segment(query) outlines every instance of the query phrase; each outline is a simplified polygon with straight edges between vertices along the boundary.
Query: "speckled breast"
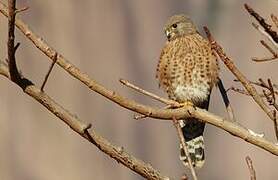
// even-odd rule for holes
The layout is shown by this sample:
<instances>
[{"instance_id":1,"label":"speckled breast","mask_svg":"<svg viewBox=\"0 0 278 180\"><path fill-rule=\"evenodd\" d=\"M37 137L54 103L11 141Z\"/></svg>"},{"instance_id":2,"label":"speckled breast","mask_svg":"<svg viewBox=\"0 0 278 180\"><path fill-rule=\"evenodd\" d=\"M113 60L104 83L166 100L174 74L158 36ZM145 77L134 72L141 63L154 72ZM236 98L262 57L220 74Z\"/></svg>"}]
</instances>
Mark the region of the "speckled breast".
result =
<instances>
[{"instance_id":1,"label":"speckled breast","mask_svg":"<svg viewBox=\"0 0 278 180\"><path fill-rule=\"evenodd\" d=\"M198 34L194 34L177 38L172 41L166 43L162 51L157 69L157 77L159 81L160 86L168 93L169 98L182 102L189 100L197 103L204 100L208 98L212 88L217 81L218 73L218 66L216 57L213 54L210 47L208 42Z\"/></svg>"}]
</instances>

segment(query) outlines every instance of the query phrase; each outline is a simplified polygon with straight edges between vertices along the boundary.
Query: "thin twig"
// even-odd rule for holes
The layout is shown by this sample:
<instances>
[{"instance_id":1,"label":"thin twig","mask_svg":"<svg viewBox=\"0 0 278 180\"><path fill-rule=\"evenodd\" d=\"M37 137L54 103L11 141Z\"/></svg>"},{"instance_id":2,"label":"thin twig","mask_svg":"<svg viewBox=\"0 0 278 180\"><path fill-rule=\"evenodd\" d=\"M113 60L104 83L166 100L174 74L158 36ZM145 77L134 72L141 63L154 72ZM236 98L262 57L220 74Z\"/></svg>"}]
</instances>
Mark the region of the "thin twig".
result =
<instances>
[{"instance_id":1,"label":"thin twig","mask_svg":"<svg viewBox=\"0 0 278 180\"><path fill-rule=\"evenodd\" d=\"M236 121L235 118L233 110L227 94L224 86L221 79L219 77L218 86L219 90L225 105L226 109L227 112L230 120L232 121Z\"/></svg>"},{"instance_id":2,"label":"thin twig","mask_svg":"<svg viewBox=\"0 0 278 180\"><path fill-rule=\"evenodd\" d=\"M262 40L260 41L263 46L272 54L272 57L260 58L252 58L253 61L260 62L264 62L274 60L278 58L278 54L264 41Z\"/></svg>"},{"instance_id":3,"label":"thin twig","mask_svg":"<svg viewBox=\"0 0 278 180\"><path fill-rule=\"evenodd\" d=\"M253 84L260 87L268 89L268 88L262 79L263 78L259 78L259 82L251 81L248 82L252 84ZM272 84L273 88L278 90L278 85L273 83ZM239 80L236 79L233 81L237 82L241 82ZM274 91L276 92L274 93L278 95L278 92Z\"/></svg>"},{"instance_id":4,"label":"thin twig","mask_svg":"<svg viewBox=\"0 0 278 180\"><path fill-rule=\"evenodd\" d=\"M271 105L274 105L276 100L276 99L273 86L271 81L272 80L268 78L268 80L267 78L269 90L270 92L272 97L272 101ZM278 109L277 110L278 112Z\"/></svg>"},{"instance_id":5,"label":"thin twig","mask_svg":"<svg viewBox=\"0 0 278 180\"><path fill-rule=\"evenodd\" d=\"M275 116L274 123L274 129L277 142L278 140L278 131L277 118L277 111L274 110L273 113L274 118Z\"/></svg>"},{"instance_id":6,"label":"thin twig","mask_svg":"<svg viewBox=\"0 0 278 180\"><path fill-rule=\"evenodd\" d=\"M250 94L246 91L244 89L236 88L232 86L232 87L229 88L225 91L229 92L227 91L232 91L248 96L250 96ZM263 94L259 94L260 97L265 98L265 95Z\"/></svg>"},{"instance_id":7,"label":"thin twig","mask_svg":"<svg viewBox=\"0 0 278 180\"><path fill-rule=\"evenodd\" d=\"M177 118L173 117L173 123L175 128L176 128L180 142L185 153L186 157L188 161L189 167L194 180L197 180L197 176L194 168L192 164L192 162L187 146L184 138L180 124L176 119Z\"/></svg>"},{"instance_id":8,"label":"thin twig","mask_svg":"<svg viewBox=\"0 0 278 180\"><path fill-rule=\"evenodd\" d=\"M273 14L271 14L271 18L273 22L276 26L278 29L278 20L277 16L276 16Z\"/></svg>"},{"instance_id":9,"label":"thin twig","mask_svg":"<svg viewBox=\"0 0 278 180\"><path fill-rule=\"evenodd\" d=\"M217 53L220 58L228 68L237 78L242 84L245 88L246 90L252 97L255 101L268 116L273 122L274 119L273 115L270 111L269 108L265 103L258 93L256 89L254 87L249 81L239 70L235 65L231 59L226 55L222 47L215 41L207 27L204 27L204 29L206 33L211 45L213 50Z\"/></svg>"},{"instance_id":10,"label":"thin twig","mask_svg":"<svg viewBox=\"0 0 278 180\"><path fill-rule=\"evenodd\" d=\"M52 62L51 66L50 66L48 71L45 77L42 85L40 89L42 90L40 91L44 91L44 87L52 70L57 60L57 52L54 56L54 60Z\"/></svg>"},{"instance_id":11,"label":"thin twig","mask_svg":"<svg viewBox=\"0 0 278 180\"><path fill-rule=\"evenodd\" d=\"M272 56L277 58L278 56L278 55L267 43L263 40L261 40L260 42L272 55L274 55Z\"/></svg>"},{"instance_id":12,"label":"thin twig","mask_svg":"<svg viewBox=\"0 0 278 180\"><path fill-rule=\"evenodd\" d=\"M263 88L263 93L269 104L269 105L273 106L278 112L278 104L276 102L276 96L275 98L276 92L274 91L274 87L270 79L268 77L267 82L266 84L260 77L259 81L263 87L265 87L268 91L268 92L264 89Z\"/></svg>"},{"instance_id":13,"label":"thin twig","mask_svg":"<svg viewBox=\"0 0 278 180\"><path fill-rule=\"evenodd\" d=\"M272 26L266 23L265 19L262 17L256 12L247 4L244 4L245 9L247 10L249 14L255 18L264 29L265 32L269 34L276 43L278 43L278 36L277 32L273 31L271 28Z\"/></svg>"},{"instance_id":14,"label":"thin twig","mask_svg":"<svg viewBox=\"0 0 278 180\"><path fill-rule=\"evenodd\" d=\"M272 38L262 27L255 23L252 23L252 26L256 29L264 36L277 48L278 48L278 46L277 42L275 42Z\"/></svg>"},{"instance_id":15,"label":"thin twig","mask_svg":"<svg viewBox=\"0 0 278 180\"><path fill-rule=\"evenodd\" d=\"M136 91L152 98L167 105L167 106L162 109L167 109L176 107L180 107L180 104L178 102L168 99L163 98L154 94L143 89L133 84L126 80L122 79L118 80L124 85ZM134 119L138 120L143 119L149 116L150 115L143 114L145 115L136 115L135 114Z\"/></svg>"},{"instance_id":16,"label":"thin twig","mask_svg":"<svg viewBox=\"0 0 278 180\"><path fill-rule=\"evenodd\" d=\"M252 180L256 180L256 173L253 166L251 158L248 156L245 158L250 174L250 179Z\"/></svg>"},{"instance_id":17,"label":"thin twig","mask_svg":"<svg viewBox=\"0 0 278 180\"><path fill-rule=\"evenodd\" d=\"M156 95L140 88L137 86L131 83L126 80L122 79L118 80L124 85L135 90L136 91L152 98L167 105L179 106L179 103L175 101L168 99L163 98Z\"/></svg>"},{"instance_id":18,"label":"thin twig","mask_svg":"<svg viewBox=\"0 0 278 180\"><path fill-rule=\"evenodd\" d=\"M25 11L29 9L29 7L24 7L20 9L16 9L15 12L17 14Z\"/></svg>"}]
</instances>

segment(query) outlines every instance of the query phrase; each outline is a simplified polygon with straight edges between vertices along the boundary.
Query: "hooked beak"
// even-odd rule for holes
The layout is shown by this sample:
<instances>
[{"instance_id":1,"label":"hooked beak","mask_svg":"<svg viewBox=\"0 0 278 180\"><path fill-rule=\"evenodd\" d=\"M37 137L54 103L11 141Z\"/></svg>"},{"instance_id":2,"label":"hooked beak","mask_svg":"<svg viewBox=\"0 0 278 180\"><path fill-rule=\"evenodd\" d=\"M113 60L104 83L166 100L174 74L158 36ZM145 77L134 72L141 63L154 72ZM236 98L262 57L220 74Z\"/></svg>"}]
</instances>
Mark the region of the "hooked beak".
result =
<instances>
[{"instance_id":1,"label":"hooked beak","mask_svg":"<svg viewBox=\"0 0 278 180\"><path fill-rule=\"evenodd\" d=\"M166 35L168 40L171 38L171 34L170 31L166 31Z\"/></svg>"}]
</instances>

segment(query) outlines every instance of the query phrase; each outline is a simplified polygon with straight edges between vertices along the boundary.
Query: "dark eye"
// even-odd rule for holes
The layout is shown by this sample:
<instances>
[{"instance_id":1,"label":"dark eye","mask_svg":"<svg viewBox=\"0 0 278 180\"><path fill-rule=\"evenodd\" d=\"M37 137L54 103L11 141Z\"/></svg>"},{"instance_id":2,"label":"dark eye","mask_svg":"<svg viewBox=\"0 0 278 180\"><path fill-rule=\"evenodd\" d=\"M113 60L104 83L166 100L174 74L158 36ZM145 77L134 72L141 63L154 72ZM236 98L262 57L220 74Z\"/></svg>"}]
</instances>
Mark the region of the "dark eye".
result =
<instances>
[{"instance_id":1,"label":"dark eye","mask_svg":"<svg viewBox=\"0 0 278 180\"><path fill-rule=\"evenodd\" d=\"M173 24L172 26L173 28L177 28L177 24Z\"/></svg>"}]
</instances>

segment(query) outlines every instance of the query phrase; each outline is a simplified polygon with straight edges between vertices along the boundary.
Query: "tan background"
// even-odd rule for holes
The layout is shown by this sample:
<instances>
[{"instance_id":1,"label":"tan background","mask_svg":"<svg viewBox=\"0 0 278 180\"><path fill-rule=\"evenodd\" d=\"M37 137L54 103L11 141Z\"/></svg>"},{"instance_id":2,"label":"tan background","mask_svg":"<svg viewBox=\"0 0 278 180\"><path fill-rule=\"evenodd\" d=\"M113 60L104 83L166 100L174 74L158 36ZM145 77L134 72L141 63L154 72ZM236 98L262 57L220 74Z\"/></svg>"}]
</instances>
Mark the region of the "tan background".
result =
<instances>
[{"instance_id":1,"label":"tan background","mask_svg":"<svg viewBox=\"0 0 278 180\"><path fill-rule=\"evenodd\" d=\"M170 1L150 0L133 1L127 0L84 0L80 1L72 0L33 0L18 0L18 7L28 6L31 8L21 16L33 29L73 63L96 80L111 89L145 104L161 105L120 85L117 79L125 78L146 89L161 95L166 96L158 87L154 74L160 51L165 41L162 29L167 17L180 12L189 14L200 28L204 25L208 25L216 38L223 46L238 66L249 78L253 79L270 77L277 82L278 62L255 64L249 58L255 56L262 57L269 54L258 44L262 36L250 26L251 19L242 6L244 2L248 2L265 17L272 13L277 13L278 1L272 0L267 1L193 0L174 0ZM38 103L23 93L19 88L3 77L0 77L0 180L19 180L46 179L56 180L65 179L70 180L143 179L136 174L105 155L67 127ZM170 122L149 120L141 121L132 120L133 113L124 109L93 92L76 80L71 77L56 65L46 88L46 92L64 106L76 114L85 121L92 123L94 128L102 135L115 144L123 146L125 150L151 164L165 174L178 179L184 173L184 168L178 159L178 142L175 130ZM226 180L249 179L249 173L244 159L246 155L250 156L256 169L258 180L273 180L278 179L278 158L271 154L230 135L224 131L208 125L205 132L206 148L206 164L198 173L200 179ZM238 121L257 132L264 132L267 138L274 141L273 124L250 98L231 92L230 96ZM22 43L17 55L18 64L24 75L40 86L49 66L50 61L29 42L19 31L16 39ZM0 57L2 61L6 56L7 20L1 14L0 19ZM217 89L212 96L210 111L223 116L227 116ZM223 81L227 87L232 86L234 77L221 64Z\"/></svg>"}]
</instances>

